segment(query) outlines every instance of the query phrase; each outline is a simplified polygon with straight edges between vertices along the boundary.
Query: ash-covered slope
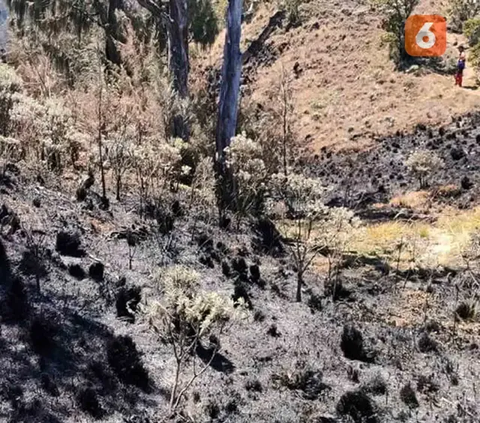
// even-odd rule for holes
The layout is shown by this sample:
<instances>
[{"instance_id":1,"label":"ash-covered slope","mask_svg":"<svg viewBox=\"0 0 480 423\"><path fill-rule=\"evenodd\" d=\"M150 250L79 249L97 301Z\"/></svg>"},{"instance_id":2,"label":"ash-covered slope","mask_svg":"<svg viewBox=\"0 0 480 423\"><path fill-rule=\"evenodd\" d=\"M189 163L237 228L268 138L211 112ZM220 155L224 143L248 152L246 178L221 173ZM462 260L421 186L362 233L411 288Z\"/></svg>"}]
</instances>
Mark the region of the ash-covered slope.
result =
<instances>
[{"instance_id":1,"label":"ash-covered slope","mask_svg":"<svg viewBox=\"0 0 480 423\"><path fill-rule=\"evenodd\" d=\"M229 328L220 340L222 350L186 397L184 416L191 415L196 422L370 422L475 422L480 418L475 386L480 371L478 322L454 323L453 316L459 300L473 297L476 288L462 272L440 269L436 272L414 272L401 280L386 264L356 260L345 263L333 285L321 271L306 276L304 303L294 303L295 273L288 255L273 257L261 249L261 236L250 228L220 230L216 224L196 221L195 216L176 217L166 234L162 220L140 219L134 211L138 201L133 196L105 211L93 191L80 203L59 188L60 181L47 181L11 164L1 182L0 292L1 304L0 361L0 420L8 422L167 422L168 395L173 375L174 361L172 351L149 330L139 316L132 316L126 305L157 295L153 275L163 266L180 263L200 273L202 288L247 299L252 305L250 318ZM138 242L130 270L126 232L133 232ZM198 349L199 358L205 357L203 349Z\"/></svg>"}]
</instances>

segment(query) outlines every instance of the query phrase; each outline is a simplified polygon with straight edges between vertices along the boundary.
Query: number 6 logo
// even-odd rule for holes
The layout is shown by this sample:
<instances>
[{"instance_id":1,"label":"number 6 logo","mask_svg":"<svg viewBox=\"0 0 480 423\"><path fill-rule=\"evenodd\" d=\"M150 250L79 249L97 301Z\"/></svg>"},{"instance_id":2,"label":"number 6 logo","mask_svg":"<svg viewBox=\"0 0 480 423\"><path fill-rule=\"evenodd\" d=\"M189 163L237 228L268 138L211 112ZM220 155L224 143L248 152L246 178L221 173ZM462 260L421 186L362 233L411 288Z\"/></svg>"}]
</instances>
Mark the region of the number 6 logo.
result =
<instances>
[{"instance_id":1,"label":"number 6 logo","mask_svg":"<svg viewBox=\"0 0 480 423\"><path fill-rule=\"evenodd\" d=\"M446 50L446 21L444 17L437 15L412 15L407 19L405 27L405 50L410 56L424 57L442 56Z\"/></svg>"},{"instance_id":2,"label":"number 6 logo","mask_svg":"<svg viewBox=\"0 0 480 423\"><path fill-rule=\"evenodd\" d=\"M423 49L428 49L432 48L435 44L436 40L436 37L434 33L429 30L433 26L433 22L426 22L422 27L418 33L416 37L416 42L419 47ZM424 40L427 39L427 41Z\"/></svg>"}]
</instances>

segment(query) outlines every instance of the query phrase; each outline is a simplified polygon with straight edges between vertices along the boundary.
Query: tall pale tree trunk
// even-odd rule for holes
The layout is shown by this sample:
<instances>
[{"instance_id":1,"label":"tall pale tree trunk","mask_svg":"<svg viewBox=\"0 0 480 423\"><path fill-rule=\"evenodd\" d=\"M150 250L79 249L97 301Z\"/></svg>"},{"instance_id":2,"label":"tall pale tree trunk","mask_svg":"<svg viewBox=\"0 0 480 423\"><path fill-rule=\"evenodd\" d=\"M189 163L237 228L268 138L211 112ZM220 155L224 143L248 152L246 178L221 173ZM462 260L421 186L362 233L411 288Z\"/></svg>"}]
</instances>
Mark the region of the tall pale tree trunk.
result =
<instances>
[{"instance_id":1,"label":"tall pale tree trunk","mask_svg":"<svg viewBox=\"0 0 480 423\"><path fill-rule=\"evenodd\" d=\"M186 100L189 95L188 86L189 64L188 41L188 5L187 0L169 0L170 21L169 28L169 63L173 81L173 87L180 101ZM184 139L186 141L189 137L189 129L187 119L179 110L173 116L172 126L173 136Z\"/></svg>"},{"instance_id":2,"label":"tall pale tree trunk","mask_svg":"<svg viewBox=\"0 0 480 423\"><path fill-rule=\"evenodd\" d=\"M217 159L223 167L224 157L224 149L230 145L231 138L235 135L237 121L242 59L242 55L240 50L242 7L243 0L229 0L227 15L227 26L224 50L224 57L222 71L222 77L219 102L219 107L216 138L216 145Z\"/></svg>"},{"instance_id":3,"label":"tall pale tree trunk","mask_svg":"<svg viewBox=\"0 0 480 423\"><path fill-rule=\"evenodd\" d=\"M220 217L220 221L224 220L222 216L226 209L235 209L236 190L235 181L225 165L225 150L230 144L231 138L235 136L237 121L241 71L242 61L242 55L240 50L241 30L242 8L243 0L229 0L227 15L227 24L221 82L216 138L216 165L218 176L218 196Z\"/></svg>"}]
</instances>

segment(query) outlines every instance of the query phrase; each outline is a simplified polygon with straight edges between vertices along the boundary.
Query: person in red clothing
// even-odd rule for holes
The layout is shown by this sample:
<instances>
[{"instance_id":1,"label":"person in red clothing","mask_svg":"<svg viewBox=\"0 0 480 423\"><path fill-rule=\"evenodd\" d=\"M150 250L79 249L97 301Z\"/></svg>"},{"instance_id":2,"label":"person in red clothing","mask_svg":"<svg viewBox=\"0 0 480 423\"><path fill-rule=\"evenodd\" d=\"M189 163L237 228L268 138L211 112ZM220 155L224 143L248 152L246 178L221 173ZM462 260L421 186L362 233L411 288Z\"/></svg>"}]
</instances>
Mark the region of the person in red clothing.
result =
<instances>
[{"instance_id":1,"label":"person in red clothing","mask_svg":"<svg viewBox=\"0 0 480 423\"><path fill-rule=\"evenodd\" d=\"M466 55L465 50L463 46L459 46L459 56L457 64L457 71L455 75L455 85L462 87L463 79L463 72L465 68L466 64Z\"/></svg>"}]
</instances>

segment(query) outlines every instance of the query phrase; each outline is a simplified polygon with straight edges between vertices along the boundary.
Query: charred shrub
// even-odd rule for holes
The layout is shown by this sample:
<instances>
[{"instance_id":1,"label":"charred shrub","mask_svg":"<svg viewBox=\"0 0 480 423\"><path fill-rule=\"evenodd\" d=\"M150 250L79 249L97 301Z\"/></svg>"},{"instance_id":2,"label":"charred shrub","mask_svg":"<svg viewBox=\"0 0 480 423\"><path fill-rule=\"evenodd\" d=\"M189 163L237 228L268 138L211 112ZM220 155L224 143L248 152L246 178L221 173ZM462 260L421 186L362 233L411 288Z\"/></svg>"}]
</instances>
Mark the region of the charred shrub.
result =
<instances>
[{"instance_id":1,"label":"charred shrub","mask_svg":"<svg viewBox=\"0 0 480 423\"><path fill-rule=\"evenodd\" d=\"M10 418L9 423L26 422L34 422L57 423L58 419L51 414L43 407L42 403L39 398L35 398L29 402L25 399L21 399L16 405L15 409Z\"/></svg>"},{"instance_id":2,"label":"charred shrub","mask_svg":"<svg viewBox=\"0 0 480 423\"><path fill-rule=\"evenodd\" d=\"M90 265L89 270L89 274L90 278L97 282L99 282L103 281L104 277L104 267L103 263L99 262L95 262Z\"/></svg>"},{"instance_id":3,"label":"charred shrub","mask_svg":"<svg viewBox=\"0 0 480 423\"><path fill-rule=\"evenodd\" d=\"M106 367L102 361L95 360L89 363L87 370L87 376L89 381L93 382L97 385L99 384L102 388L102 392L106 394L111 393L117 388L117 381L112 373L108 367Z\"/></svg>"},{"instance_id":4,"label":"charred shrub","mask_svg":"<svg viewBox=\"0 0 480 423\"><path fill-rule=\"evenodd\" d=\"M178 200L176 200L172 203L171 208L171 210L173 214L174 217L178 218L184 216L184 211L181 204Z\"/></svg>"},{"instance_id":5,"label":"charred shrub","mask_svg":"<svg viewBox=\"0 0 480 423\"><path fill-rule=\"evenodd\" d=\"M264 313L260 310L256 310L254 313L253 317L255 322L262 322L264 321L266 317Z\"/></svg>"},{"instance_id":6,"label":"charred shrub","mask_svg":"<svg viewBox=\"0 0 480 423\"><path fill-rule=\"evenodd\" d=\"M223 275L227 277L230 277L231 275L231 269L229 263L225 260L223 260L221 264L222 270Z\"/></svg>"},{"instance_id":7,"label":"charred shrub","mask_svg":"<svg viewBox=\"0 0 480 423\"><path fill-rule=\"evenodd\" d=\"M431 338L427 332L422 332L418 340L418 346L419 350L423 353L436 352L438 351L438 346L436 342Z\"/></svg>"},{"instance_id":8,"label":"charred shrub","mask_svg":"<svg viewBox=\"0 0 480 423\"><path fill-rule=\"evenodd\" d=\"M343 394L336 406L337 413L342 416L348 416L356 423L377 423L378 421L376 416L374 404L368 395L364 392L360 390L355 391L350 391Z\"/></svg>"},{"instance_id":9,"label":"charred shrub","mask_svg":"<svg viewBox=\"0 0 480 423\"><path fill-rule=\"evenodd\" d=\"M259 393L263 391L263 388L260 381L257 379L249 379L245 384L245 389L248 391L257 392Z\"/></svg>"},{"instance_id":10,"label":"charred shrub","mask_svg":"<svg viewBox=\"0 0 480 423\"><path fill-rule=\"evenodd\" d=\"M254 307L253 306L247 289L244 285L240 283L236 283L234 288L234 292L232 296L233 301L236 302L241 299L242 299L250 310Z\"/></svg>"},{"instance_id":11,"label":"charred shrub","mask_svg":"<svg viewBox=\"0 0 480 423\"><path fill-rule=\"evenodd\" d=\"M23 274L31 276L44 277L47 275L47 268L44 262L44 256L43 251L34 251L33 249L29 249L24 251L19 266L20 271L24 273Z\"/></svg>"},{"instance_id":12,"label":"charred shrub","mask_svg":"<svg viewBox=\"0 0 480 423\"><path fill-rule=\"evenodd\" d=\"M148 391L150 387L150 382L148 374L142 362L141 357L132 338L128 336L118 336L110 340L107 344L107 354L109 365L120 380L125 384L135 386L145 391Z\"/></svg>"},{"instance_id":13,"label":"charred shrub","mask_svg":"<svg viewBox=\"0 0 480 423\"><path fill-rule=\"evenodd\" d=\"M281 336L281 335L276 325L274 324L272 324L267 331L267 334L275 338L277 338Z\"/></svg>"},{"instance_id":14,"label":"charred shrub","mask_svg":"<svg viewBox=\"0 0 480 423\"><path fill-rule=\"evenodd\" d=\"M380 375L376 375L367 383L363 386L362 385L362 389L365 393L369 393L373 395L384 395L387 393L388 389L387 384L383 377Z\"/></svg>"},{"instance_id":15,"label":"charred shrub","mask_svg":"<svg viewBox=\"0 0 480 423\"><path fill-rule=\"evenodd\" d=\"M307 305L308 305L312 313L319 312L323 311L322 296L314 293L312 293L308 299Z\"/></svg>"},{"instance_id":16,"label":"charred shrub","mask_svg":"<svg viewBox=\"0 0 480 423\"><path fill-rule=\"evenodd\" d=\"M329 386L322 382L323 375L320 371L305 363L300 362L295 366L295 370L291 373L283 372L273 376L273 382L278 386L283 386L291 390L295 390L302 391L303 397L308 400L316 400L324 390L329 389Z\"/></svg>"},{"instance_id":17,"label":"charred shrub","mask_svg":"<svg viewBox=\"0 0 480 423\"><path fill-rule=\"evenodd\" d=\"M207 250L212 250L214 246L214 244L213 240L208 234L204 233L200 233L197 238L197 245L201 248Z\"/></svg>"},{"instance_id":18,"label":"charred shrub","mask_svg":"<svg viewBox=\"0 0 480 423\"><path fill-rule=\"evenodd\" d=\"M345 357L352 360L357 360L367 362L373 362L374 356L372 352L365 349L362 333L352 325L344 325L343 331L340 345Z\"/></svg>"},{"instance_id":19,"label":"charred shrub","mask_svg":"<svg viewBox=\"0 0 480 423\"><path fill-rule=\"evenodd\" d=\"M417 408L419 405L418 399L417 399L415 391L411 385L410 383L402 387L400 391L400 397L403 402L411 408Z\"/></svg>"},{"instance_id":20,"label":"charred shrub","mask_svg":"<svg viewBox=\"0 0 480 423\"><path fill-rule=\"evenodd\" d=\"M99 401L97 393L92 387L82 387L79 391L77 395L77 400L81 409L85 412L89 414L93 417L97 419L102 417L104 413Z\"/></svg>"},{"instance_id":21,"label":"charred shrub","mask_svg":"<svg viewBox=\"0 0 480 423\"><path fill-rule=\"evenodd\" d=\"M73 233L62 231L57 234L56 243L56 250L62 255L74 257L82 257L85 255L85 251L82 249L80 235L77 233Z\"/></svg>"},{"instance_id":22,"label":"charred shrub","mask_svg":"<svg viewBox=\"0 0 480 423\"><path fill-rule=\"evenodd\" d=\"M269 254L278 255L284 253L284 248L282 242L282 237L280 233L273 222L269 219L259 219L254 226L254 230L257 235L254 240L254 245L256 249L260 252L269 253Z\"/></svg>"},{"instance_id":23,"label":"charred shrub","mask_svg":"<svg viewBox=\"0 0 480 423\"><path fill-rule=\"evenodd\" d=\"M134 314L141 299L141 287L122 287L118 292L116 298L116 303L117 317L126 319L127 321L134 322L135 318Z\"/></svg>"},{"instance_id":24,"label":"charred shrub","mask_svg":"<svg viewBox=\"0 0 480 423\"><path fill-rule=\"evenodd\" d=\"M57 333L57 328L52 322L52 318L42 315L33 318L30 325L29 330L30 341L33 348L36 353L43 355L49 354L55 346L55 337Z\"/></svg>"},{"instance_id":25,"label":"charred shrub","mask_svg":"<svg viewBox=\"0 0 480 423\"><path fill-rule=\"evenodd\" d=\"M78 280L82 280L85 279L86 275L86 274L83 268L78 264L71 264L70 266L69 264L68 270L70 275Z\"/></svg>"},{"instance_id":26,"label":"charred shrub","mask_svg":"<svg viewBox=\"0 0 480 423\"><path fill-rule=\"evenodd\" d=\"M345 287L343 283L340 279L331 279L325 286L325 294L333 299L333 301L338 301L343 300L349 298L351 294L350 290Z\"/></svg>"},{"instance_id":27,"label":"charred shrub","mask_svg":"<svg viewBox=\"0 0 480 423\"><path fill-rule=\"evenodd\" d=\"M146 207L146 215L151 218L155 219L158 225L158 229L161 234L165 235L169 234L173 230L175 221L175 216L173 212L164 204L157 200L154 204L148 204Z\"/></svg>"},{"instance_id":28,"label":"charred shrub","mask_svg":"<svg viewBox=\"0 0 480 423\"><path fill-rule=\"evenodd\" d=\"M250 271L250 277L252 281L252 282L257 283L260 281L260 269L258 265L256 264L252 264L249 269Z\"/></svg>"},{"instance_id":29,"label":"charred shrub","mask_svg":"<svg viewBox=\"0 0 480 423\"><path fill-rule=\"evenodd\" d=\"M238 398L234 397L230 399L229 399L226 405L225 406L225 410L228 414L232 414L237 412L239 407L239 403Z\"/></svg>"},{"instance_id":30,"label":"charred shrub","mask_svg":"<svg viewBox=\"0 0 480 423\"><path fill-rule=\"evenodd\" d=\"M9 282L11 277L11 273L10 262L9 262L7 254L3 244L1 240L0 241L0 283L4 283Z\"/></svg>"},{"instance_id":31,"label":"charred shrub","mask_svg":"<svg viewBox=\"0 0 480 423\"><path fill-rule=\"evenodd\" d=\"M246 275L248 269L247 264L244 258L242 257L235 257L232 261L232 267L234 271L241 275Z\"/></svg>"},{"instance_id":32,"label":"charred shrub","mask_svg":"<svg viewBox=\"0 0 480 423\"><path fill-rule=\"evenodd\" d=\"M422 393L431 393L438 392L440 388L438 384L434 379L433 375L426 376L421 374L418 378L417 383L417 390Z\"/></svg>"},{"instance_id":33,"label":"charred shrub","mask_svg":"<svg viewBox=\"0 0 480 423\"><path fill-rule=\"evenodd\" d=\"M215 419L219 416L220 412L220 408L218 404L215 400L209 400L205 406L205 411L207 415L211 420Z\"/></svg>"},{"instance_id":34,"label":"charred shrub","mask_svg":"<svg viewBox=\"0 0 480 423\"><path fill-rule=\"evenodd\" d=\"M210 255L201 255L199 258L199 262L205 266L212 269L216 266L215 265Z\"/></svg>"},{"instance_id":35,"label":"charred shrub","mask_svg":"<svg viewBox=\"0 0 480 423\"><path fill-rule=\"evenodd\" d=\"M23 388L19 384L9 381L1 385L1 397L5 400L11 403L11 404L14 409L18 408L24 394Z\"/></svg>"},{"instance_id":36,"label":"charred shrub","mask_svg":"<svg viewBox=\"0 0 480 423\"><path fill-rule=\"evenodd\" d=\"M473 302L467 301L463 301L465 302L460 303L456 309L455 311L456 317L457 317L463 320L474 320L477 314L476 309L476 304Z\"/></svg>"},{"instance_id":37,"label":"charred shrub","mask_svg":"<svg viewBox=\"0 0 480 423\"><path fill-rule=\"evenodd\" d=\"M30 310L27 293L24 283L19 277L14 277L11 281L10 285L7 290L5 301L1 307L2 315L6 321L18 321L23 320L28 317Z\"/></svg>"},{"instance_id":38,"label":"charred shrub","mask_svg":"<svg viewBox=\"0 0 480 423\"><path fill-rule=\"evenodd\" d=\"M348 379L355 383L359 383L360 379L360 372L358 368L352 366L348 366L347 369L347 375Z\"/></svg>"},{"instance_id":39,"label":"charred shrub","mask_svg":"<svg viewBox=\"0 0 480 423\"><path fill-rule=\"evenodd\" d=\"M54 397L58 397L60 394L59 390L55 381L48 373L42 373L41 376L40 380L42 388L46 392L51 396Z\"/></svg>"}]
</instances>

